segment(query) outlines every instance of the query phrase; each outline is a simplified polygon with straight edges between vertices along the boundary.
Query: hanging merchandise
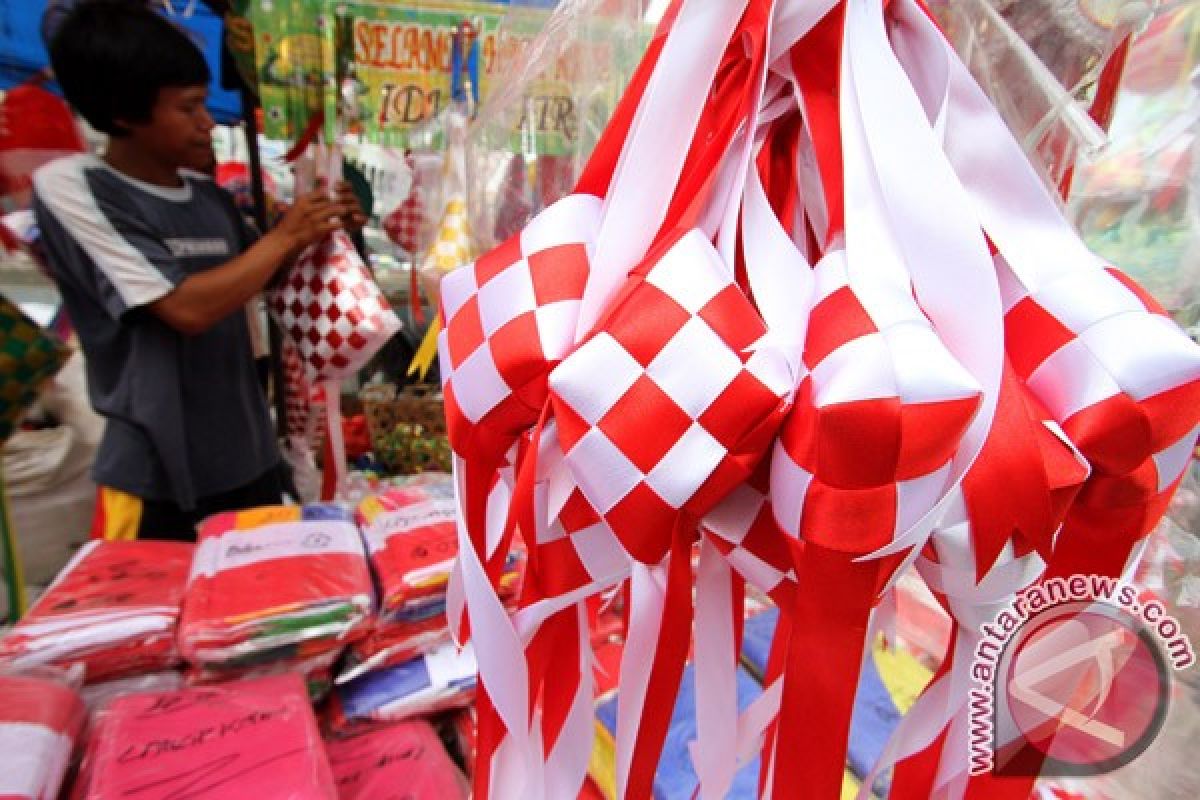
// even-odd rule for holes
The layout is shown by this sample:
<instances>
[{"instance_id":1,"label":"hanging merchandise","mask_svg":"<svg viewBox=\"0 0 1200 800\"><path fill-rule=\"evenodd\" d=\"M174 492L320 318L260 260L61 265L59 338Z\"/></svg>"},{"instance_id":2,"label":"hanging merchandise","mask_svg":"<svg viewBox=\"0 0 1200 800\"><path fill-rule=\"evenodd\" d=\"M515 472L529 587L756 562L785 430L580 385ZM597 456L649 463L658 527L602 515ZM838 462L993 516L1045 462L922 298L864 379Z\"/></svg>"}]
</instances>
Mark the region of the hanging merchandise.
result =
<instances>
[{"instance_id":1,"label":"hanging merchandise","mask_svg":"<svg viewBox=\"0 0 1200 800\"><path fill-rule=\"evenodd\" d=\"M382 220L383 228L389 239L414 259L428 247L432 236L432 223L427 208L427 196L438 167L436 158L427 157L423 154L419 157L410 152L404 157L413 178L407 196Z\"/></svg>"},{"instance_id":2,"label":"hanging merchandise","mask_svg":"<svg viewBox=\"0 0 1200 800\"><path fill-rule=\"evenodd\" d=\"M339 231L301 256L291 268L283 282L269 291L268 304L278 322L297 349L310 383L320 383L349 376L362 367L399 328L399 322L346 234Z\"/></svg>"},{"instance_id":3,"label":"hanging merchandise","mask_svg":"<svg viewBox=\"0 0 1200 800\"><path fill-rule=\"evenodd\" d=\"M131 694L114 700L96 717L73 797L82 800L115 800L134 796L154 800L170 800L183 797L230 800L261 800L266 797L293 800L335 800L338 795L304 686L298 676L290 675L172 692Z\"/></svg>"},{"instance_id":4,"label":"hanging merchandise","mask_svg":"<svg viewBox=\"0 0 1200 800\"><path fill-rule=\"evenodd\" d=\"M297 140L315 114L322 109L324 90L324 67L327 57L321 31L327 26L323 0L250 0L245 15L253 29L258 92L261 105L264 110L263 133L269 139L292 142Z\"/></svg>"},{"instance_id":5,"label":"hanging merchandise","mask_svg":"<svg viewBox=\"0 0 1200 800\"><path fill-rule=\"evenodd\" d=\"M86 720L86 709L67 677L47 670L28 674L0 672L0 746L3 750L3 767L0 771L0 796L8 800L53 800L57 798L71 762L71 757Z\"/></svg>"},{"instance_id":6,"label":"hanging merchandise","mask_svg":"<svg viewBox=\"0 0 1200 800\"><path fill-rule=\"evenodd\" d=\"M671 5L574 192L543 211L511 239L442 281L440 356L460 515L459 556L449 590L450 623L479 659L476 797L571 797L580 791L592 738L593 655L585 600L628 582L628 630L622 658L615 741L619 797L650 797L676 694L690 650L694 663L697 735L692 761L702 796L724 797L740 766L761 750L763 789L776 799L839 796L864 655L888 616L875 610L912 564L955 620L944 668L898 726L863 789L894 764L893 797L1029 796L1029 780L968 774L968 688L980 623L1041 577L1123 574L1163 512L1195 444L1200 418L1200 351L1133 282L1087 251L986 96L917 0L678 2ZM782 609L762 696L738 722L735 615L747 581ZM518 531L530 554L518 610L510 619L498 595L499 576Z\"/></svg>"},{"instance_id":7,"label":"hanging merchandise","mask_svg":"<svg viewBox=\"0 0 1200 800\"><path fill-rule=\"evenodd\" d=\"M200 668L235 669L275 661L299 662L339 649L365 631L372 610L373 590L360 536L350 514L333 505L267 507L215 515L201 523L197 548L185 598L179 633L180 646L187 661Z\"/></svg>"},{"instance_id":8,"label":"hanging merchandise","mask_svg":"<svg viewBox=\"0 0 1200 800\"><path fill-rule=\"evenodd\" d=\"M194 546L187 543L156 541L91 541L81 548L23 618L0 642L0 663L16 668L47 664L66 666L77 662L85 665L87 682L91 683L128 675L171 668L180 662L176 641L176 629Z\"/></svg>"},{"instance_id":9,"label":"hanging merchandise","mask_svg":"<svg viewBox=\"0 0 1200 800\"><path fill-rule=\"evenodd\" d=\"M408 800L466 800L468 795L465 779L450 758L432 726L426 720L414 720L392 725L381 726L348 738L335 738L326 742L326 749L333 772L340 800L373 800L400 789Z\"/></svg>"},{"instance_id":10,"label":"hanging merchandise","mask_svg":"<svg viewBox=\"0 0 1200 800\"><path fill-rule=\"evenodd\" d=\"M447 141L442 180L442 194L444 204L436 237L421 266L421 273L424 284L438 286L443 275L471 261L471 245L468 228L465 162L466 129L468 121L465 111L456 106L445 115L445 125ZM437 355L437 337L442 327L442 319L438 314L429 326L408 370L410 376L416 374L420 380L424 380ZM414 269L412 275L411 294L415 319L421 318L417 273Z\"/></svg>"},{"instance_id":11,"label":"hanging merchandise","mask_svg":"<svg viewBox=\"0 0 1200 800\"><path fill-rule=\"evenodd\" d=\"M297 349L308 383L319 386L325 397L325 428L329 443L325 464L326 479L320 498L326 502L334 499L344 480L346 463L341 421L340 381L352 376L368 362L400 328L400 322L346 233L337 230L319 244L304 252L292 266L282 282L267 292L268 307L286 336ZM335 147L327 163L341 163ZM326 175L340 174L340 169L328 169Z\"/></svg>"}]
</instances>

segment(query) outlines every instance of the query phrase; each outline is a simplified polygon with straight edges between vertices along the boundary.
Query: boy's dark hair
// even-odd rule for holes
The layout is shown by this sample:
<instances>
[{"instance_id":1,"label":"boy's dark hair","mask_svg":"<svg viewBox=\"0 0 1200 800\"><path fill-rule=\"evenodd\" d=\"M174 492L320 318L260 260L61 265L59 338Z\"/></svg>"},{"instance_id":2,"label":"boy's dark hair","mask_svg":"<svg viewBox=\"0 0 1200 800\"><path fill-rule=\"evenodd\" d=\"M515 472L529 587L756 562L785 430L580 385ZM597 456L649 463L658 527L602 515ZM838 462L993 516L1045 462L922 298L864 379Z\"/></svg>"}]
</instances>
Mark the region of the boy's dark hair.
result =
<instances>
[{"instance_id":1,"label":"boy's dark hair","mask_svg":"<svg viewBox=\"0 0 1200 800\"><path fill-rule=\"evenodd\" d=\"M203 55L188 34L138 0L84 0L63 20L50 46L50 60L56 77L68 101L95 129L113 136L122 136L128 132L117 121L144 122L149 120L161 88L207 86L212 76Z\"/></svg>"}]
</instances>

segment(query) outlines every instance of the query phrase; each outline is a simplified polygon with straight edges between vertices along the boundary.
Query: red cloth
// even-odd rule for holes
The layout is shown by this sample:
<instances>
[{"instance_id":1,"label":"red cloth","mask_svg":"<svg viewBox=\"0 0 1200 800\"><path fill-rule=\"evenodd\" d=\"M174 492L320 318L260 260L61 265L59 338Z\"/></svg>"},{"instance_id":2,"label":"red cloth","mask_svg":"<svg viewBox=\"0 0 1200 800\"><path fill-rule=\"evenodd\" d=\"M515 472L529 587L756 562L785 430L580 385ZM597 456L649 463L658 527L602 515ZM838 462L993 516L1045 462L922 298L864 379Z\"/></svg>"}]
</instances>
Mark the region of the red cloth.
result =
<instances>
[{"instance_id":1,"label":"red cloth","mask_svg":"<svg viewBox=\"0 0 1200 800\"><path fill-rule=\"evenodd\" d=\"M68 107L63 100L39 86L30 83L8 90L0 106L0 196L14 195L19 205L26 205L32 186L32 174L39 167L61 156L85 151L86 145Z\"/></svg>"},{"instance_id":2,"label":"red cloth","mask_svg":"<svg viewBox=\"0 0 1200 800\"><path fill-rule=\"evenodd\" d=\"M0 800L50 800L56 797L68 766L74 743L79 737L86 715L84 704L76 692L68 686L47 678L18 675L0 675Z\"/></svg>"},{"instance_id":3,"label":"red cloth","mask_svg":"<svg viewBox=\"0 0 1200 800\"><path fill-rule=\"evenodd\" d=\"M341 800L373 800L400 794L407 800L465 800L467 793L463 776L450 759L432 726L423 719L375 728L356 736L328 741L326 747Z\"/></svg>"},{"instance_id":4,"label":"red cloth","mask_svg":"<svg viewBox=\"0 0 1200 800\"><path fill-rule=\"evenodd\" d=\"M29 612L0 642L0 662L17 667L45 664L68 665L76 662L86 664L88 682L167 668L180 662L174 636L195 546L188 543L157 541L91 541L78 552Z\"/></svg>"},{"instance_id":5,"label":"red cloth","mask_svg":"<svg viewBox=\"0 0 1200 800\"><path fill-rule=\"evenodd\" d=\"M136 694L116 699L99 715L75 796L81 800L112 800L134 797L144 800L261 800L284 797L290 800L334 800L338 797L303 682L298 676L290 675L173 692Z\"/></svg>"}]
</instances>

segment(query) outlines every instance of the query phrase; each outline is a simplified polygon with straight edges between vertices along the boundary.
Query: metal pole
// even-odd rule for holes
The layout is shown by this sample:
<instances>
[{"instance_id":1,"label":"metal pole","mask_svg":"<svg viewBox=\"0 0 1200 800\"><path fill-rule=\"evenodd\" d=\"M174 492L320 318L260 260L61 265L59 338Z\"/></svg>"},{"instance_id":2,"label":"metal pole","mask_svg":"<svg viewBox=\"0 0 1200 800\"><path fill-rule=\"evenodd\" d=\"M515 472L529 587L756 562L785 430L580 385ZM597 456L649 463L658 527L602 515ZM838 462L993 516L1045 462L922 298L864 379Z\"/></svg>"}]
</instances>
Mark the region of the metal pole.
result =
<instances>
[{"instance_id":1,"label":"metal pole","mask_svg":"<svg viewBox=\"0 0 1200 800\"><path fill-rule=\"evenodd\" d=\"M244 88L241 93L242 98L243 128L246 138L256 222L260 231L265 233L268 227L268 219L265 192L262 179L261 154L259 149L256 113L259 99L252 93ZM287 428L287 387L282 364L282 333L272 317L267 314L270 382L272 387L277 433L285 439L289 432Z\"/></svg>"}]
</instances>

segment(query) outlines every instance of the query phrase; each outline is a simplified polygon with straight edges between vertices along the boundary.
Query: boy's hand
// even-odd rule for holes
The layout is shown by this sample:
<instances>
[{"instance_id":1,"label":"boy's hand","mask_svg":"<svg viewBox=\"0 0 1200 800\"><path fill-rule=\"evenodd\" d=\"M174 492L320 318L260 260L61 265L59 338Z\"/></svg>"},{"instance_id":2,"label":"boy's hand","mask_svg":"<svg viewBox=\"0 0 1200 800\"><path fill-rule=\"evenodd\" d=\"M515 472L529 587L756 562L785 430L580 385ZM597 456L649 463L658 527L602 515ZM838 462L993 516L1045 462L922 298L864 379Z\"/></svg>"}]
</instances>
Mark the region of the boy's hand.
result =
<instances>
[{"instance_id":1,"label":"boy's hand","mask_svg":"<svg viewBox=\"0 0 1200 800\"><path fill-rule=\"evenodd\" d=\"M350 183L346 181L339 181L335 188L335 195L339 203L352 209L350 213L343 216L342 221L345 228L357 231L364 227L368 219Z\"/></svg>"},{"instance_id":2,"label":"boy's hand","mask_svg":"<svg viewBox=\"0 0 1200 800\"><path fill-rule=\"evenodd\" d=\"M286 242L289 254L294 257L306 247L319 241L332 232L344 226L344 219L353 215L358 209L357 202L350 206L337 197L330 197L325 190L317 190L301 196L283 217L271 233L280 237Z\"/></svg>"}]
</instances>

